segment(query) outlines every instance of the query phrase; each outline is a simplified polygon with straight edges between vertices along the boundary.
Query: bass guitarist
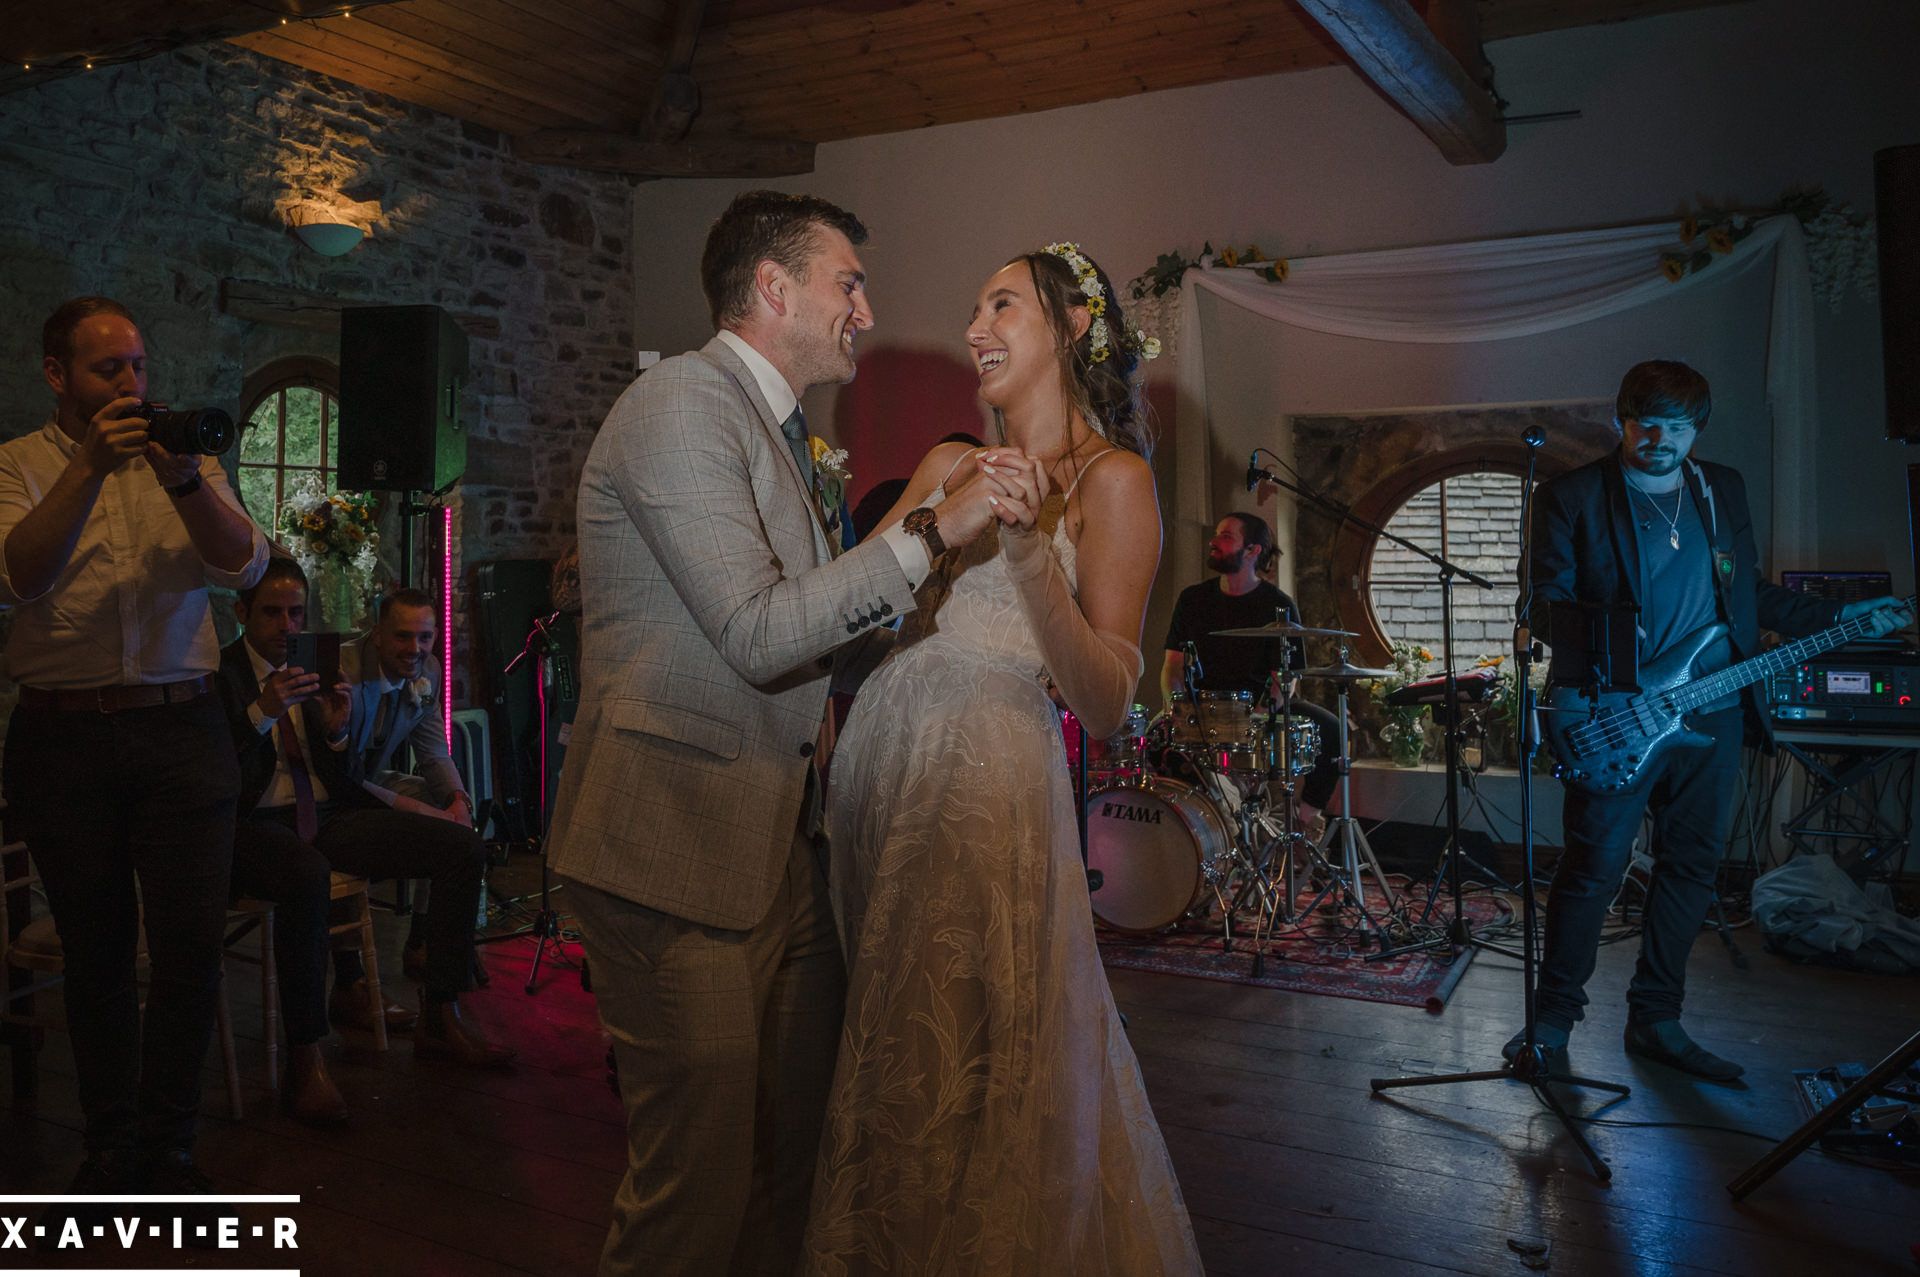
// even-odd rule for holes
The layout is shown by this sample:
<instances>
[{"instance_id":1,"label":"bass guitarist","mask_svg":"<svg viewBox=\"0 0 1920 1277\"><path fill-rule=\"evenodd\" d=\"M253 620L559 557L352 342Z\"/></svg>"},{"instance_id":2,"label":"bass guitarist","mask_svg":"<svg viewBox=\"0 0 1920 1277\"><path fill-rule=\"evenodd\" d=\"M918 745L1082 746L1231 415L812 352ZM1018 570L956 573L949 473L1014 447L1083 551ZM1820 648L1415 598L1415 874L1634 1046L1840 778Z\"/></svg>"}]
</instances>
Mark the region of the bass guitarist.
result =
<instances>
[{"instance_id":1,"label":"bass guitarist","mask_svg":"<svg viewBox=\"0 0 1920 1277\"><path fill-rule=\"evenodd\" d=\"M1703 627L1722 621L1729 637L1707 647L1693 665L1697 675L1757 654L1761 626L1794 638L1861 616L1868 636L1883 635L1912 622L1902 601L1886 598L1839 605L1788 591L1761 578L1743 479L1732 468L1688 458L1698 433L1707 425L1711 404L1707 379L1682 362L1648 361L1626 372L1615 400L1621 447L1607 456L1542 484L1535 497L1532 544L1532 632L1546 642L1548 605L1557 601L1639 608L1638 658L1642 669L1655 664ZM1538 1036L1550 1073L1568 1072L1567 1041L1583 1010L1605 913L1623 878L1636 832L1649 809L1654 816L1653 859L1639 959L1628 992L1627 1052L1715 1082L1734 1083L1744 1069L1695 1043L1680 1025L1687 958L1711 904L1716 867L1729 840L1745 724L1768 730L1752 688L1702 706L1689 724L1711 740L1705 748L1670 749L1627 791L1596 795L1567 784L1563 814L1565 848L1550 886L1537 1006ZM1518 1033L1503 1049L1510 1060L1523 1046Z\"/></svg>"}]
</instances>

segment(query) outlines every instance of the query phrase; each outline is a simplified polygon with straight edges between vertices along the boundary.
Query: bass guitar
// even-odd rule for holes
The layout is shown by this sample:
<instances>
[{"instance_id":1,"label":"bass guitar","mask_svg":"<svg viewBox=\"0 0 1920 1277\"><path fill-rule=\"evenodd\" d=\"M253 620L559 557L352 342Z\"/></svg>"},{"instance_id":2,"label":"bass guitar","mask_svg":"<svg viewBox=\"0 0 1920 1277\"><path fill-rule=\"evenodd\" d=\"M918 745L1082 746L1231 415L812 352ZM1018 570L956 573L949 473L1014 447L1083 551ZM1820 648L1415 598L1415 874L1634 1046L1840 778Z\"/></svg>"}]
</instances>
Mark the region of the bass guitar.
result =
<instances>
[{"instance_id":1,"label":"bass guitar","mask_svg":"<svg viewBox=\"0 0 1920 1277\"><path fill-rule=\"evenodd\" d=\"M1728 626L1718 622L1695 631L1657 662L1640 670L1640 693L1603 692L1595 699L1571 684L1550 687L1542 699L1543 735L1556 765L1553 773L1571 788L1592 795L1618 794L1635 788L1667 749L1706 746L1712 739L1685 726L1684 715L1729 696L1751 684L1792 669L1813 656L1867 634L1872 627L1872 613L1847 621L1707 675L1692 675L1693 664L1710 645L1727 636ZM1917 600L1910 595L1901 606L1911 613Z\"/></svg>"}]
</instances>

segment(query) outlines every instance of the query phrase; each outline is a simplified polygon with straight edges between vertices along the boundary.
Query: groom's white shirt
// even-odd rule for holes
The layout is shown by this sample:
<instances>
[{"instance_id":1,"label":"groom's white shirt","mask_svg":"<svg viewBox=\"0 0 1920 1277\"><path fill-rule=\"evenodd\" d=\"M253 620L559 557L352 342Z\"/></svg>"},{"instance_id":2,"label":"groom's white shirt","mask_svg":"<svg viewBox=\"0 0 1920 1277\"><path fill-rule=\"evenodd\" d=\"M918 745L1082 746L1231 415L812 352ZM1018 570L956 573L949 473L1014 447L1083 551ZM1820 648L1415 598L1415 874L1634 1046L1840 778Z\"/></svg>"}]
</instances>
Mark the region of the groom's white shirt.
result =
<instances>
[{"instance_id":1,"label":"groom's white shirt","mask_svg":"<svg viewBox=\"0 0 1920 1277\"><path fill-rule=\"evenodd\" d=\"M716 336L738 355L749 371L777 420L784 422L798 405L798 397L784 377L760 352L732 331L721 329ZM923 541L897 522L875 533L893 551L912 589L917 590L930 571L930 561Z\"/></svg>"}]
</instances>

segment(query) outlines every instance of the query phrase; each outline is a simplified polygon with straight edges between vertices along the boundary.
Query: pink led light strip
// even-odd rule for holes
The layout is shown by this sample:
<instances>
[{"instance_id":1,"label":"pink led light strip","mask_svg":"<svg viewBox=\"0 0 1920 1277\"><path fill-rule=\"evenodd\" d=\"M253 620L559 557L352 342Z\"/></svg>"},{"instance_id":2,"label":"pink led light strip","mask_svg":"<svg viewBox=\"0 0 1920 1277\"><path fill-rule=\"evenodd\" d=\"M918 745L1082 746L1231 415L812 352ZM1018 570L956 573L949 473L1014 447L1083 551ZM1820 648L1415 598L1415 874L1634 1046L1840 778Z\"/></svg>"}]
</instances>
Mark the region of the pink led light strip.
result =
<instances>
[{"instance_id":1,"label":"pink led light strip","mask_svg":"<svg viewBox=\"0 0 1920 1277\"><path fill-rule=\"evenodd\" d=\"M451 723L452 713L452 685L454 640L453 633L454 622L452 609L453 595L452 574L452 512L450 506L442 505L442 512L442 654L442 705L443 729L450 751L453 744Z\"/></svg>"}]
</instances>

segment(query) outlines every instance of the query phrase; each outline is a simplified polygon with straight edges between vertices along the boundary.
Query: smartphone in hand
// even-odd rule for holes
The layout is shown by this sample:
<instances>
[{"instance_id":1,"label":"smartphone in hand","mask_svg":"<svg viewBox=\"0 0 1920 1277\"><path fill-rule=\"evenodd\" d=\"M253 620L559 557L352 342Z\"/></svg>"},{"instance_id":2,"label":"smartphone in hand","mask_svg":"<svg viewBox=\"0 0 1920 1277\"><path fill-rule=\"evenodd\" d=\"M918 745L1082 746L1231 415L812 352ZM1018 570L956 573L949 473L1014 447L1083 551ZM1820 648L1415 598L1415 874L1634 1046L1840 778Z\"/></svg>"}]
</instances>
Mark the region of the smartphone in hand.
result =
<instances>
[{"instance_id":1,"label":"smartphone in hand","mask_svg":"<svg viewBox=\"0 0 1920 1277\"><path fill-rule=\"evenodd\" d=\"M289 642L288 664L309 673L316 673L320 676L319 689L322 694L330 691L340 678L340 649L342 636L338 633L321 633L307 632L292 636Z\"/></svg>"}]
</instances>

